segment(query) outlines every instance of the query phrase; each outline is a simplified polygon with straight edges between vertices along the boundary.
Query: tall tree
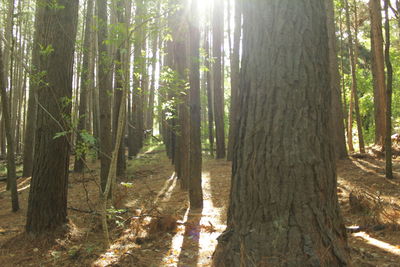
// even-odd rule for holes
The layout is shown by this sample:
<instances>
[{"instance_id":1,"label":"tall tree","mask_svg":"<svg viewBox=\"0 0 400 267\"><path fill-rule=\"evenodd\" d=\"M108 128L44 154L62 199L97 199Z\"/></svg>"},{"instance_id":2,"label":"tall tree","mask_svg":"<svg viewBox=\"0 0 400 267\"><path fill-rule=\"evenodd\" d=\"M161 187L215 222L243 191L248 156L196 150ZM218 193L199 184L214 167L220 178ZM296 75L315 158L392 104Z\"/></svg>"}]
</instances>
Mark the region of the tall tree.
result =
<instances>
[{"instance_id":1,"label":"tall tree","mask_svg":"<svg viewBox=\"0 0 400 267\"><path fill-rule=\"evenodd\" d=\"M37 105L37 100L36 102L37 95L36 93L38 85L40 82L40 76L37 71L38 66L39 62L39 58L40 46L38 42L39 38L39 31L36 30L34 36L33 40L32 45L31 75L29 81L29 91L28 106L26 118L25 135L24 140L23 163L23 177L30 177L32 174L33 165L35 137L36 127ZM35 20L35 29L38 29L39 15L38 11L39 1L36 5Z\"/></svg>"},{"instance_id":2,"label":"tall tree","mask_svg":"<svg viewBox=\"0 0 400 267\"><path fill-rule=\"evenodd\" d=\"M111 88L109 83L111 72L111 68L112 64L110 63L111 59L106 42L108 37L107 20L108 22L107 11L107 0L97 0L98 34L97 32L98 40L98 72L99 82L98 80L99 94L100 136L100 153L101 169L100 173L101 179L101 187L103 191L105 190L111 159L112 148L111 131L111 117L110 92Z\"/></svg>"},{"instance_id":3,"label":"tall tree","mask_svg":"<svg viewBox=\"0 0 400 267\"><path fill-rule=\"evenodd\" d=\"M142 0L136 0L136 4L135 25L138 28L135 32L133 52L134 53L133 72L133 92L132 96L133 100L132 113L132 125L133 129L131 131L131 145L129 148L129 156L136 156L140 150L143 146L144 136L144 124L143 101L143 96L141 84L142 79L145 78L141 74L145 65L145 59L142 53L143 48L145 43L145 32L143 26L143 22L145 17L146 11L146 3Z\"/></svg>"},{"instance_id":4,"label":"tall tree","mask_svg":"<svg viewBox=\"0 0 400 267\"><path fill-rule=\"evenodd\" d=\"M390 34L390 28L389 5L390 4L389 0L385 0L384 4L385 14L385 59L387 75L386 92L386 109L385 120L386 118L385 153L386 165L385 170L386 178L393 179L392 160L392 143L391 139L392 123L392 98L393 76L393 69L390 56L391 39Z\"/></svg>"},{"instance_id":5,"label":"tall tree","mask_svg":"<svg viewBox=\"0 0 400 267\"><path fill-rule=\"evenodd\" d=\"M330 81L332 96L332 128L334 132L335 153L336 159L342 159L347 157L347 153L345 137L344 124L344 117L343 113L341 97L340 78L337 55L336 38L335 30L334 11L333 0L326 0L327 20L327 26L329 42L329 51L330 73Z\"/></svg>"},{"instance_id":6,"label":"tall tree","mask_svg":"<svg viewBox=\"0 0 400 267\"><path fill-rule=\"evenodd\" d=\"M331 108L331 91L325 88L330 88L328 42L325 2L317 0L257 0L243 2L243 53L241 75L241 113L239 121L239 133L233 161L232 183L227 228L220 237L213 261L213 266L345 266L348 262L348 253L345 230L340 213L336 189L337 184L331 126L331 112L325 112Z\"/></svg>"},{"instance_id":7,"label":"tall tree","mask_svg":"<svg viewBox=\"0 0 400 267\"><path fill-rule=\"evenodd\" d=\"M202 165L201 133L200 127L201 127L200 100L200 35L198 9L198 1L192 1L189 16L189 37L190 79L190 138L190 150L189 173L189 186L190 208L203 208L203 198L201 181Z\"/></svg>"},{"instance_id":8,"label":"tall tree","mask_svg":"<svg viewBox=\"0 0 400 267\"><path fill-rule=\"evenodd\" d=\"M224 158L226 154L225 149L225 141L224 118L224 92L222 71L222 51L223 47L224 27L224 0L215 0L213 8L213 16L212 20L213 28L212 32L213 34L213 57L214 61L213 68L213 75L214 83L213 81L214 101L215 128L216 138L216 159Z\"/></svg>"},{"instance_id":9,"label":"tall tree","mask_svg":"<svg viewBox=\"0 0 400 267\"><path fill-rule=\"evenodd\" d=\"M386 101L385 92L386 88L385 81L385 68L383 46L382 20L381 7L381 0L369 0L369 6L371 21L371 39L372 67L372 71L374 82L374 99L375 121L375 143L383 146L386 130L386 122L385 118L386 108Z\"/></svg>"},{"instance_id":10,"label":"tall tree","mask_svg":"<svg viewBox=\"0 0 400 267\"><path fill-rule=\"evenodd\" d=\"M39 58L38 72L42 74L37 97L39 106L38 110L34 163L28 206L26 229L30 234L40 234L57 228L67 222L67 203L69 156L69 137L66 133L71 125L68 119L71 114L71 109L73 62L79 0L59 0L55 6L52 0L47 0L38 6L38 21L36 30L38 35L38 42L42 47Z\"/></svg>"},{"instance_id":11,"label":"tall tree","mask_svg":"<svg viewBox=\"0 0 400 267\"><path fill-rule=\"evenodd\" d=\"M77 155L75 159L74 170L76 172L81 172L84 170L85 152L83 148L84 139L81 136L85 133L82 131L86 130L87 115L87 111L88 93L90 89L90 85L92 84L90 72L90 57L92 53L91 48L92 48L91 43L93 24L93 12L94 0L88 0L87 3L85 20L85 28L83 50L83 55L81 71L80 75L81 77L80 93L79 106L79 112L77 132L77 142L76 142L78 146Z\"/></svg>"},{"instance_id":12,"label":"tall tree","mask_svg":"<svg viewBox=\"0 0 400 267\"><path fill-rule=\"evenodd\" d=\"M207 95L207 102L208 122L208 133L209 143L210 155L214 157L214 127L213 96L212 75L211 66L211 62L210 37L210 31L208 27L206 27L205 32L205 41L204 48L206 52L205 67L206 65L207 70L205 75L206 79L206 83L207 89L206 87Z\"/></svg>"},{"instance_id":13,"label":"tall tree","mask_svg":"<svg viewBox=\"0 0 400 267\"><path fill-rule=\"evenodd\" d=\"M11 118L9 111L9 106L7 93L5 79L6 81L4 70L3 53L0 45L0 89L2 109L2 114L4 119L7 143L7 183L11 192L12 204L12 211L16 212L19 210L18 193L17 189L16 176L15 151L14 136L12 135Z\"/></svg>"},{"instance_id":14,"label":"tall tree","mask_svg":"<svg viewBox=\"0 0 400 267\"><path fill-rule=\"evenodd\" d=\"M361 153L365 153L365 148L363 135L362 130L362 123L360 114L358 93L357 82L357 72L358 50L358 28L357 5L357 1L354 2L354 30L355 28L354 37L354 42L353 40L353 36L351 28L350 11L348 0L345 0L345 8L346 16L347 32L349 44L349 50L351 65L351 75L352 79L351 90L351 101L355 101L354 102L354 109L356 117L357 124L357 128L359 143L359 148ZM352 119L350 119L350 116L352 116L352 108L349 109L349 130L348 137L350 138L352 135ZM353 107L351 102L349 107Z\"/></svg>"},{"instance_id":15,"label":"tall tree","mask_svg":"<svg viewBox=\"0 0 400 267\"><path fill-rule=\"evenodd\" d=\"M227 160L232 160L233 156L233 148L236 138L236 134L239 110L238 109L239 90L240 74L240 46L242 23L242 12L241 10L242 0L235 0L234 31L233 47L231 57L231 95L230 120L229 134L227 156Z\"/></svg>"}]
</instances>

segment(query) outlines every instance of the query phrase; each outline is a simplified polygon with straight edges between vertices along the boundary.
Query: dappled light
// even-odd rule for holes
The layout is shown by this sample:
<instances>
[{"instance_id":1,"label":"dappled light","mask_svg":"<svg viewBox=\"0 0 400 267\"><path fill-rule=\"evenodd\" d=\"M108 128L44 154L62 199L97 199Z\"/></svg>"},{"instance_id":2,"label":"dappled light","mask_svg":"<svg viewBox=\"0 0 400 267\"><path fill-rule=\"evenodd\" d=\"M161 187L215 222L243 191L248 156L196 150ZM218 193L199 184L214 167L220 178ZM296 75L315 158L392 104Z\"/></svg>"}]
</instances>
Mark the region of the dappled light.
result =
<instances>
[{"instance_id":1,"label":"dappled light","mask_svg":"<svg viewBox=\"0 0 400 267\"><path fill-rule=\"evenodd\" d=\"M366 233L364 232L361 232L353 234L354 236L362 239L366 241L367 243L377 247L385 251L395 255L398 256L400 256L400 249L399 245L395 246L372 237Z\"/></svg>"}]
</instances>

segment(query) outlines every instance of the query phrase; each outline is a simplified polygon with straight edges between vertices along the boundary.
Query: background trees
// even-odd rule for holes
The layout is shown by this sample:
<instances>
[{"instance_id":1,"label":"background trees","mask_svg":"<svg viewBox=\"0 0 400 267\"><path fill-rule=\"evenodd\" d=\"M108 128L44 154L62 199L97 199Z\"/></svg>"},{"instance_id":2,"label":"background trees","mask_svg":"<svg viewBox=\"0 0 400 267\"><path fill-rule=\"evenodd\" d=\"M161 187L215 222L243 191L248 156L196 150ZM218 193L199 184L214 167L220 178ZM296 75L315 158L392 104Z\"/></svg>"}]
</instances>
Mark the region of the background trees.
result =
<instances>
[{"instance_id":1,"label":"background trees","mask_svg":"<svg viewBox=\"0 0 400 267\"><path fill-rule=\"evenodd\" d=\"M87 171L98 184L103 195L109 180L109 193L104 199L105 214L115 208L119 181L132 178L130 168L143 157L143 152L165 147L183 191L188 193L192 208L201 208L203 204L202 171L203 157L234 160L235 191L240 186L241 194L248 196L255 185L276 184L277 180L265 171L266 181L258 176L266 169L281 168L296 171L296 177L303 174L287 162L291 160L305 163L303 173L311 173L306 162L311 162L321 178L334 179L334 168L324 162L334 160L328 147L329 138L333 140L336 159L344 159L349 155L365 157L367 153L379 156L386 152L388 179L391 172L391 134L399 131L400 106L399 81L399 1L377 1L343 0L311 2L316 10L301 9L306 1L298 1L292 11L284 10L281 4L295 5L289 1L251 1L261 9L253 10L245 0L199 1L191 0L89 0L59 1L8 0L0 2L0 14L3 78L2 83L2 107L0 119L0 159L7 157L8 181L14 197L13 210L17 209L17 192L13 176L33 177L27 231L34 233L56 228L66 221L67 173L75 171L84 183ZM231 226L242 209L257 202L235 200L232 194ZM298 75L295 63L305 66L306 74L323 70L317 79L310 76L310 87L306 88L301 79L308 75ZM329 196L329 200L318 201L335 209L334 185L330 184L321 190ZM261 10L269 12L268 2L278 9L271 17L282 14L276 22L260 14ZM283 182L282 195L298 189L295 179ZM300 25L310 28L311 35L298 36ZM311 16L321 23L306 25L303 15ZM334 227L340 224L335 212L330 212ZM313 186L299 190L311 198ZM310 139L322 149L311 152ZM253 156L263 149L264 162ZM304 51L296 50L294 43L304 44ZM292 39L280 39L283 29ZM16 175L13 174L12 158L16 158ZM308 131L312 125L319 129L318 133ZM306 155L325 161L316 163ZM291 56L283 63L283 52ZM388 12L382 17L383 2ZM309 56L317 53L321 62ZM266 30L274 40L263 36ZM247 19L243 21L243 3ZM75 161L69 162L69 155L74 155ZM324 55L322 50L329 52L329 59ZM314 64L320 64L321 70L314 68ZM262 79L268 73L268 83ZM320 171L322 165L329 173ZM275 89L271 81L278 81ZM314 119L311 123L302 117ZM328 139L327 130L333 133ZM254 179L249 182L242 177Z\"/></svg>"}]
</instances>

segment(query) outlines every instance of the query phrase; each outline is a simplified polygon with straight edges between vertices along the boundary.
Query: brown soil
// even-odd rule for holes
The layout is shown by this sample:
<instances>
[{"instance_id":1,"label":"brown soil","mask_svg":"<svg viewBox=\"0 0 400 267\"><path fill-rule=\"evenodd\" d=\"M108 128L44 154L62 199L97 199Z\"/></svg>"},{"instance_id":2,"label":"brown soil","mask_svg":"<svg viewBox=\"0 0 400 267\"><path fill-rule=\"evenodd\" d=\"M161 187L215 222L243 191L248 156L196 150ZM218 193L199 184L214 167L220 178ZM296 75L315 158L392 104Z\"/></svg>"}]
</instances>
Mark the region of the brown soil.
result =
<instances>
[{"instance_id":1,"label":"brown soil","mask_svg":"<svg viewBox=\"0 0 400 267\"><path fill-rule=\"evenodd\" d=\"M114 200L115 209L110 212L109 222L112 240L109 245L104 242L99 215L95 212L98 198L98 171L92 171L83 175L71 173L69 191L69 227L55 236L47 236L34 239L24 234L24 228L29 190L29 179L24 178L18 179L21 210L16 213L10 212L10 195L5 190L5 183L0 183L0 266L158 266L210 266L211 258L219 235L225 228L226 212L230 187L231 164L223 160L204 159L203 184L205 201L203 210L190 210L186 193L180 189L179 182L173 175L173 168L163 153L142 154L140 159L129 160L126 178L119 181ZM343 214L349 233L348 237L354 266L400 266L400 161L394 161L395 179L391 181L384 178L384 162L370 155L338 162L338 192ZM349 195L353 196L350 206Z\"/></svg>"}]
</instances>

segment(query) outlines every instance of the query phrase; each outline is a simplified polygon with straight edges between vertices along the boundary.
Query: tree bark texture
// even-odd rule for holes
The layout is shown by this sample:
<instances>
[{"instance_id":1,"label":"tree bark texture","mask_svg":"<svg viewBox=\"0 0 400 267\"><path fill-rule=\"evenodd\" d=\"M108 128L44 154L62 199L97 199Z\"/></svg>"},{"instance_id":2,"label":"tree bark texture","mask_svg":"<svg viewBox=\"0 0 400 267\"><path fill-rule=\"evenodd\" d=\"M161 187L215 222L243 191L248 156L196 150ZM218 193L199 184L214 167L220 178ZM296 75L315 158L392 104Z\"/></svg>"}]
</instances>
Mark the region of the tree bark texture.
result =
<instances>
[{"instance_id":1,"label":"tree bark texture","mask_svg":"<svg viewBox=\"0 0 400 267\"><path fill-rule=\"evenodd\" d=\"M36 135L34 165L29 197L26 230L32 234L39 234L56 229L67 222L67 203L68 181L69 153L70 146L68 133L55 138L58 133L67 132L71 124L67 119L71 114L71 106L70 102L72 92L73 59L77 26L78 0L60 0L56 3L63 8L56 8L51 5L52 1L46 1L47 5L39 5L37 29L38 33L38 43L45 48L45 52L40 53L39 60L38 72L43 74L38 90L38 110L36 128Z\"/></svg>"},{"instance_id":2,"label":"tree bark texture","mask_svg":"<svg viewBox=\"0 0 400 267\"><path fill-rule=\"evenodd\" d=\"M241 111L238 138L233 161L232 184L226 231L218 238L218 244L213 261L213 266L346 266L348 261L348 253L345 230L340 213L336 191L337 182L331 126L331 103L329 68L328 37L326 25L326 13L324 1L314 0L257 0L243 2L243 53L241 75Z\"/></svg>"}]
</instances>

